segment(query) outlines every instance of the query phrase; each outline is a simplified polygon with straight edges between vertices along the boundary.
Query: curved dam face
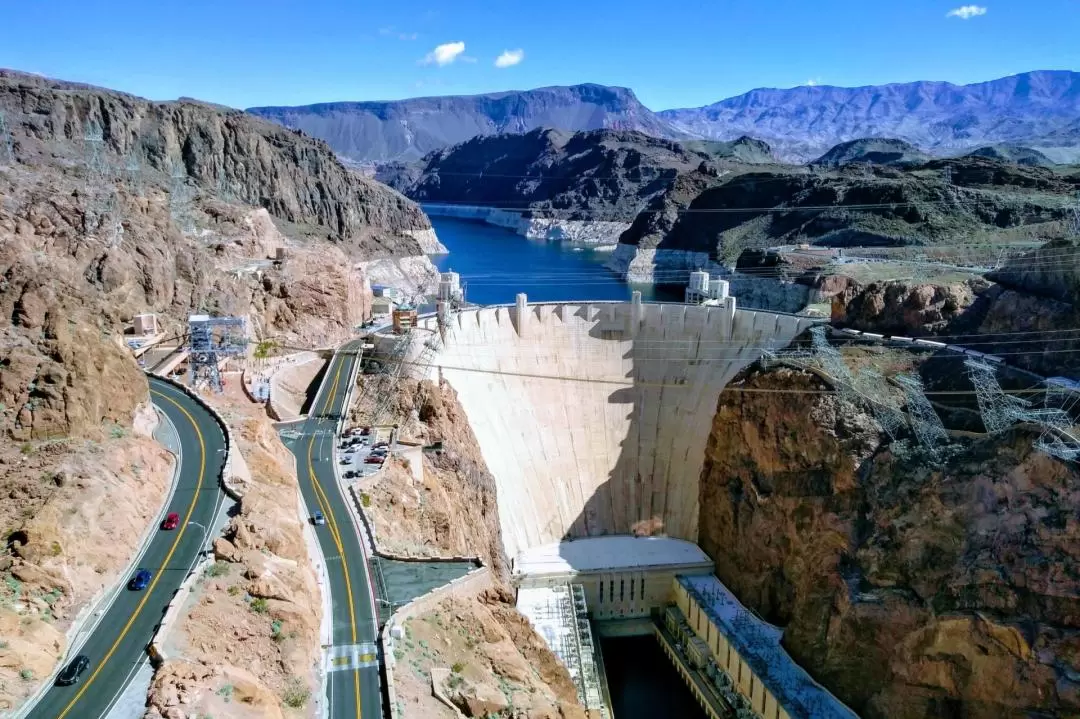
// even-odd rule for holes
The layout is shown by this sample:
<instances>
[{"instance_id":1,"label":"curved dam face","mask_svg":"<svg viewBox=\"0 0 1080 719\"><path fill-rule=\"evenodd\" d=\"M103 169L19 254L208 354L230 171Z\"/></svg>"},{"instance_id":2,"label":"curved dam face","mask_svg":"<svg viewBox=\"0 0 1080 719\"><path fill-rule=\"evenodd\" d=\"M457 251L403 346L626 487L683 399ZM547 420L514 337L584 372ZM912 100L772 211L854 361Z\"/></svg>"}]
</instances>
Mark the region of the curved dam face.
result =
<instances>
[{"instance_id":1,"label":"curved dam face","mask_svg":"<svg viewBox=\"0 0 1080 719\"><path fill-rule=\"evenodd\" d=\"M731 300L726 306L622 303L524 305L464 310L452 316L441 348L431 358L430 378L444 377L456 391L496 482L501 525L506 551L512 556L526 548L570 538L611 534L658 533L697 542L698 486L706 442L721 389L738 371L759 357L763 349L780 349L813 323L813 319L755 311L736 311ZM422 319L418 326L436 330L435 317Z\"/></svg>"}]
</instances>

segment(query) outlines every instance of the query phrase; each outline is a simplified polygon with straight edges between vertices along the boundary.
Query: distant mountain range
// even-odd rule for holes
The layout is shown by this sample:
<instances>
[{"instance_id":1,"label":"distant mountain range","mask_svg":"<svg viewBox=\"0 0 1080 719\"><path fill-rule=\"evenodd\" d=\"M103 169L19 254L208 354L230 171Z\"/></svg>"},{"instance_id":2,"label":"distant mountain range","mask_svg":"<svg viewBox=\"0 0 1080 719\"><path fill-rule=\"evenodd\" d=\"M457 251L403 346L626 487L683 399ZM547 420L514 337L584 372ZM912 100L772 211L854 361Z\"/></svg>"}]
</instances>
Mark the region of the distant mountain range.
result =
<instances>
[{"instance_id":1,"label":"distant mountain range","mask_svg":"<svg viewBox=\"0 0 1080 719\"><path fill-rule=\"evenodd\" d=\"M920 82L851 88L820 86L783 90L761 89L699 108L665 111L657 114L678 131L705 138L726 140L748 134L765 141L786 157L809 161L837 143L868 137L896 138L939 155L957 154L984 144L1017 143L1041 150L1052 158L1060 147L1073 156L1080 141L1080 73L1065 71L1036 71L981 83L959 86L943 82Z\"/></svg>"},{"instance_id":2,"label":"distant mountain range","mask_svg":"<svg viewBox=\"0 0 1080 719\"><path fill-rule=\"evenodd\" d=\"M341 157L356 162L413 161L433 151L479 136L524 132L543 127L571 130L615 129L640 131L660 138L730 140L746 135L766 141L781 160L803 162L815 159L838 143L869 137L901 139L935 155L958 155L981 146L1009 143L1035 148L1056 161L1073 161L1080 156L1080 73L1068 71L1035 71L982 83L960 86L942 82L920 82L851 88L824 86L756 90L703 107L654 112L642 105L630 89L590 84L468 96L429 97L387 102L343 102L294 107L254 107L247 111L326 140Z\"/></svg>"},{"instance_id":3,"label":"distant mountain range","mask_svg":"<svg viewBox=\"0 0 1080 719\"><path fill-rule=\"evenodd\" d=\"M474 137L508 133L521 134L540 128L575 130L613 129L638 131L657 137L683 136L640 103L632 91L624 88L584 84L567 87L556 87L468 96L427 97L388 102L338 102L296 107L251 107L248 112L326 140L339 155L351 161L414 161L430 152L463 142Z\"/></svg>"}]
</instances>

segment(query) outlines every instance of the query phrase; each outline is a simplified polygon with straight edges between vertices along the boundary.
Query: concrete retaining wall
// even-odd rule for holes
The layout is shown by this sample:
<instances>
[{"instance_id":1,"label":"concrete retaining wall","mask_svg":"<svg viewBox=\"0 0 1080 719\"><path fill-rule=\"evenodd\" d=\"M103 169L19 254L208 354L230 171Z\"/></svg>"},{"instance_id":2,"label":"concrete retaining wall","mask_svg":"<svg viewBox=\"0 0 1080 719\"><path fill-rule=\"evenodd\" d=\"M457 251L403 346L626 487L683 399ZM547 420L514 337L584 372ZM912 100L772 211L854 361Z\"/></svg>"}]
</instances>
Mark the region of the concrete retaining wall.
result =
<instances>
[{"instance_id":1,"label":"concrete retaining wall","mask_svg":"<svg viewBox=\"0 0 1080 719\"><path fill-rule=\"evenodd\" d=\"M212 554L206 554L195 564L171 599L148 647L148 652L155 667L159 665L170 658L165 646L165 640L171 631L196 583L201 577L208 566L214 562Z\"/></svg>"},{"instance_id":2,"label":"concrete retaining wall","mask_svg":"<svg viewBox=\"0 0 1080 719\"><path fill-rule=\"evenodd\" d=\"M322 356L316 352L301 352L281 359L268 371L269 379L269 396L267 402L268 411L271 417L278 421L290 421L300 418L298 414L287 409L283 405L281 399L282 389L278 386L282 380L281 371L303 364L320 360Z\"/></svg>"},{"instance_id":3,"label":"concrete retaining wall","mask_svg":"<svg viewBox=\"0 0 1080 719\"><path fill-rule=\"evenodd\" d=\"M182 391L210 413L220 427L225 439L226 455L224 466L219 481L224 492L232 499L239 501L243 495L242 487L236 485L233 481L233 467L235 460L235 442L232 436L227 423L218 411L197 393L189 387L174 381L167 377L154 376ZM245 463L242 473L247 473L247 468Z\"/></svg>"},{"instance_id":4,"label":"concrete retaining wall","mask_svg":"<svg viewBox=\"0 0 1080 719\"><path fill-rule=\"evenodd\" d=\"M489 569L482 567L444 585L398 609L385 624L380 635L380 642L383 648L386 683L392 719L402 719L402 715L398 710L394 685L394 640L392 636L393 627L402 625L407 620L434 608L443 600L452 596L464 598L472 597L493 586L494 580Z\"/></svg>"},{"instance_id":5,"label":"concrete retaining wall","mask_svg":"<svg viewBox=\"0 0 1080 719\"><path fill-rule=\"evenodd\" d=\"M246 482L234 480L234 475L240 469L236 479L251 478L246 463L236 449L236 445L226 421L216 409L190 388L162 377L167 382L185 393L209 412L220 426L225 438L226 458L219 481L225 494L237 502L243 498L243 486ZM200 562L196 564L170 602L161 623L157 627L148 648L151 659L156 664L168 658L163 646L163 638L167 636L182 606L194 583L211 560L210 555L206 555Z\"/></svg>"}]
</instances>

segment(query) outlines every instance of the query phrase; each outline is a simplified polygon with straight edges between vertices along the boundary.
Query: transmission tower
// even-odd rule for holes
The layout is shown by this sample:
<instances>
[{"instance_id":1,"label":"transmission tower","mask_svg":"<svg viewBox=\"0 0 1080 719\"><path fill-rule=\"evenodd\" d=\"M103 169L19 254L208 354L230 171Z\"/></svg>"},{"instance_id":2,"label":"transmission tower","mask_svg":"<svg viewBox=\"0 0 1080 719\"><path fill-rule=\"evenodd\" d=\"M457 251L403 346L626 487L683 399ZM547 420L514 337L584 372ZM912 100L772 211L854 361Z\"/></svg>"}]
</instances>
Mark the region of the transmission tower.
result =
<instances>
[{"instance_id":1,"label":"transmission tower","mask_svg":"<svg viewBox=\"0 0 1080 719\"><path fill-rule=\"evenodd\" d=\"M1034 424L1042 427L1042 433L1034 446L1048 454L1070 462L1080 456L1080 437L1076 432L1070 412L1076 402L1076 388L1067 388L1052 382L1048 387L1044 407L1032 409L1030 403L1010 395L1006 395L997 381L993 367L971 359L964 361L975 388L978 402L984 425L989 434L997 434L1016 424Z\"/></svg>"},{"instance_id":2,"label":"transmission tower","mask_svg":"<svg viewBox=\"0 0 1080 719\"><path fill-rule=\"evenodd\" d=\"M6 123L4 113L0 111L0 164L7 164L13 166L15 163L15 157L12 137L9 129Z\"/></svg>"},{"instance_id":3,"label":"transmission tower","mask_svg":"<svg viewBox=\"0 0 1080 719\"><path fill-rule=\"evenodd\" d=\"M861 369L856 376L852 374L839 351L828 342L825 325L816 325L810 329L811 339L811 350L787 350L783 352L764 352L763 363L785 361L804 368L814 368L828 376L841 399L864 407L872 414L882 428L892 439L896 439L907 423L906 417L893 396L887 390L888 384L881 372L868 368Z\"/></svg>"},{"instance_id":4,"label":"transmission tower","mask_svg":"<svg viewBox=\"0 0 1080 719\"><path fill-rule=\"evenodd\" d=\"M111 198L111 191L116 189L107 187L110 179L104 152L104 140L101 126L95 120L86 120L84 135L86 176L86 230L92 233L101 227Z\"/></svg>"},{"instance_id":5,"label":"transmission tower","mask_svg":"<svg viewBox=\"0 0 1080 719\"><path fill-rule=\"evenodd\" d=\"M979 360L966 359L964 363L974 387L982 421L988 434L994 435L1003 432L1016 423L1019 414L1028 407L1028 402L1003 392L996 378L995 368Z\"/></svg>"},{"instance_id":6,"label":"transmission tower","mask_svg":"<svg viewBox=\"0 0 1080 719\"><path fill-rule=\"evenodd\" d=\"M188 324L189 344L189 376L191 386L196 388L204 384L219 394L224 390L220 374L220 365L227 358L241 355L246 352L247 340L245 334L245 323L242 317L213 317L205 315L190 315Z\"/></svg>"},{"instance_id":7,"label":"transmission tower","mask_svg":"<svg viewBox=\"0 0 1080 719\"><path fill-rule=\"evenodd\" d=\"M132 195L138 197L144 196L143 180L142 175L142 168L134 148L128 155L125 160L124 167L124 177L129 186Z\"/></svg>"},{"instance_id":8,"label":"transmission tower","mask_svg":"<svg viewBox=\"0 0 1080 719\"><path fill-rule=\"evenodd\" d=\"M191 213L191 190L187 183L187 173L180 164L175 164L171 172L170 199L170 215L183 234L190 234L194 232L195 226Z\"/></svg>"},{"instance_id":9,"label":"transmission tower","mask_svg":"<svg viewBox=\"0 0 1080 719\"><path fill-rule=\"evenodd\" d=\"M932 452L936 451L938 445L945 444L948 440L948 435L940 418L927 398L921 378L916 374L900 374L893 378L904 391L907 403L908 414L913 431L921 445Z\"/></svg>"},{"instance_id":10,"label":"transmission tower","mask_svg":"<svg viewBox=\"0 0 1080 719\"><path fill-rule=\"evenodd\" d=\"M1073 205L1071 209L1071 217L1069 229L1071 236L1080 238L1080 192L1078 192L1075 197Z\"/></svg>"}]
</instances>

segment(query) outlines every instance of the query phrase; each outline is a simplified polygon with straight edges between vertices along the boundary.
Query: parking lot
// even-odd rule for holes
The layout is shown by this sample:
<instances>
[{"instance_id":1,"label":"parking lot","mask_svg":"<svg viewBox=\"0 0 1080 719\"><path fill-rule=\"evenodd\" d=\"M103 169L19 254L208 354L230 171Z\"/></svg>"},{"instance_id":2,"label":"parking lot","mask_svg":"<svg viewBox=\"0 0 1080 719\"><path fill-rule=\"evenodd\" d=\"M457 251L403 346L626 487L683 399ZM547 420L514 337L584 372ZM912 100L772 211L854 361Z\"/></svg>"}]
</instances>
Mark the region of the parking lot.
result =
<instances>
[{"instance_id":1,"label":"parking lot","mask_svg":"<svg viewBox=\"0 0 1080 719\"><path fill-rule=\"evenodd\" d=\"M367 477L378 471L389 452L390 429L386 428L369 428L367 434L363 433L366 428L355 428L348 434L344 434L339 438L336 453L336 457L342 477L349 482Z\"/></svg>"}]
</instances>

